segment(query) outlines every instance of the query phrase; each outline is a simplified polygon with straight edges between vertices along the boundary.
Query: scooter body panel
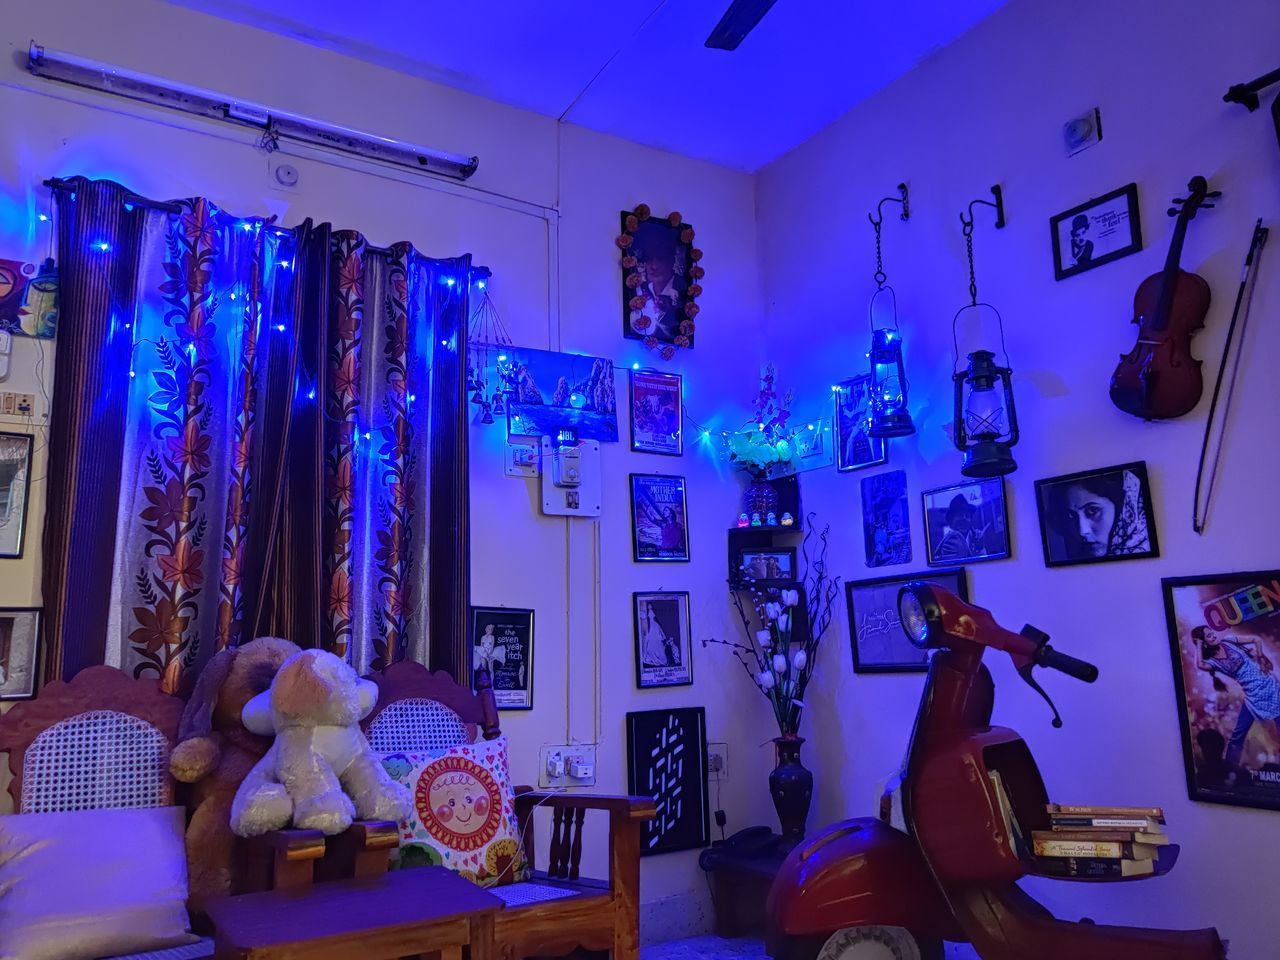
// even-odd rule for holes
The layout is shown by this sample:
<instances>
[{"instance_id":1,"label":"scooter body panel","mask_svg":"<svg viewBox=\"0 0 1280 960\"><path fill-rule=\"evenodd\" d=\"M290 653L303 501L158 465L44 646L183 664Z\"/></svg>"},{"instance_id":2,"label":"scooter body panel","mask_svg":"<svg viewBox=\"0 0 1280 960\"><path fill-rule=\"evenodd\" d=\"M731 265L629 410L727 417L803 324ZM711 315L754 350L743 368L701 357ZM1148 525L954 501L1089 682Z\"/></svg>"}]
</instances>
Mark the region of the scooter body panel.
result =
<instances>
[{"instance_id":1,"label":"scooter body panel","mask_svg":"<svg viewBox=\"0 0 1280 960\"><path fill-rule=\"evenodd\" d=\"M920 939L964 940L913 838L875 818L860 818L835 823L814 834L789 854L774 880L767 903L771 938L824 936L849 927L877 925L903 927Z\"/></svg>"}]
</instances>

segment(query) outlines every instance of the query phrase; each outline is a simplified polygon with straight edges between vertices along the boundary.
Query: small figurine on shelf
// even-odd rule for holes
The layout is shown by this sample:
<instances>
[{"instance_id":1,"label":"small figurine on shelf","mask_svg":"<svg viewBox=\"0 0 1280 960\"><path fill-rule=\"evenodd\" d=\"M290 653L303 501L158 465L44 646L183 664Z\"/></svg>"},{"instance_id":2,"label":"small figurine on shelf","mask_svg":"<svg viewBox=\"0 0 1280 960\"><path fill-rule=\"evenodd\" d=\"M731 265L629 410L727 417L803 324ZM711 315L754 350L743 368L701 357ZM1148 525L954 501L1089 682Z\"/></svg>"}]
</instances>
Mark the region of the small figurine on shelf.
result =
<instances>
[{"instance_id":1,"label":"small figurine on shelf","mask_svg":"<svg viewBox=\"0 0 1280 960\"><path fill-rule=\"evenodd\" d=\"M737 528L745 528L750 526L750 521L747 513L743 512L739 516L737 523Z\"/></svg>"},{"instance_id":2,"label":"small figurine on shelf","mask_svg":"<svg viewBox=\"0 0 1280 960\"><path fill-rule=\"evenodd\" d=\"M758 512L752 514L750 526L754 527L758 527L762 525L760 514Z\"/></svg>"},{"instance_id":3,"label":"small figurine on shelf","mask_svg":"<svg viewBox=\"0 0 1280 960\"><path fill-rule=\"evenodd\" d=\"M778 525L777 516L775 512L769 511L766 518L766 525L771 527Z\"/></svg>"},{"instance_id":4,"label":"small figurine on shelf","mask_svg":"<svg viewBox=\"0 0 1280 960\"><path fill-rule=\"evenodd\" d=\"M781 518L781 525L785 527L789 527L794 525L794 517L788 512L784 512Z\"/></svg>"}]
</instances>

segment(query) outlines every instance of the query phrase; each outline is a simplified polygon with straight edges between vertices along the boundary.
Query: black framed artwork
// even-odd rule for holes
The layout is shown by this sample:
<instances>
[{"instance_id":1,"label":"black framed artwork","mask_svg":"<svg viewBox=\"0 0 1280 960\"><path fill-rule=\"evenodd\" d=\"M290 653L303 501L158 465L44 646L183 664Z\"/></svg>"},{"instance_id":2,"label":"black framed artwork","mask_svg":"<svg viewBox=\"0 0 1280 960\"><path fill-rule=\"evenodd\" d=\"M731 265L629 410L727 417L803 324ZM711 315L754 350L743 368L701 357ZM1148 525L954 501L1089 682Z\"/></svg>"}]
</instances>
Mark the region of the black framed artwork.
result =
<instances>
[{"instance_id":1,"label":"black framed artwork","mask_svg":"<svg viewBox=\"0 0 1280 960\"><path fill-rule=\"evenodd\" d=\"M471 620L475 667L484 666L490 671L497 708L501 710L528 710L533 708L534 624L534 610L500 607L472 607Z\"/></svg>"},{"instance_id":2,"label":"black framed artwork","mask_svg":"<svg viewBox=\"0 0 1280 960\"><path fill-rule=\"evenodd\" d=\"M630 483L633 550L633 559L637 562L689 562L690 556L685 481L685 477L653 474L630 474Z\"/></svg>"},{"instance_id":3,"label":"black framed artwork","mask_svg":"<svg viewBox=\"0 0 1280 960\"><path fill-rule=\"evenodd\" d=\"M1006 558L1010 555L1009 527L1004 477L979 479L927 491L922 494L926 543L926 562L931 566L941 567Z\"/></svg>"},{"instance_id":4,"label":"black framed artwork","mask_svg":"<svg viewBox=\"0 0 1280 960\"><path fill-rule=\"evenodd\" d=\"M1280 694L1280 570L1272 570L1162 579L1188 793L1192 800L1280 811Z\"/></svg>"},{"instance_id":5,"label":"black framed artwork","mask_svg":"<svg viewBox=\"0 0 1280 960\"><path fill-rule=\"evenodd\" d=\"M682 379L681 375L652 370L633 370L629 371L631 411L631 449L636 452L650 453L681 457L683 450L682 409Z\"/></svg>"},{"instance_id":6,"label":"black framed artwork","mask_svg":"<svg viewBox=\"0 0 1280 960\"><path fill-rule=\"evenodd\" d=\"M865 557L868 567L876 567L909 563L912 559L912 551L906 475L904 471L898 470L861 478L861 489Z\"/></svg>"},{"instance_id":7,"label":"black framed artwork","mask_svg":"<svg viewBox=\"0 0 1280 960\"><path fill-rule=\"evenodd\" d=\"M0 559L21 559L24 549L32 469L34 438L29 434L0 432Z\"/></svg>"},{"instance_id":8,"label":"black framed artwork","mask_svg":"<svg viewBox=\"0 0 1280 960\"><path fill-rule=\"evenodd\" d=\"M1052 217L1050 223L1056 280L1062 280L1137 252L1143 249L1136 182L1125 186Z\"/></svg>"},{"instance_id":9,"label":"black framed artwork","mask_svg":"<svg viewBox=\"0 0 1280 960\"><path fill-rule=\"evenodd\" d=\"M1146 465L1140 461L1038 480L1035 485L1045 562L1050 567L1157 557L1159 553L1155 519Z\"/></svg>"},{"instance_id":10,"label":"black framed artwork","mask_svg":"<svg viewBox=\"0 0 1280 960\"><path fill-rule=\"evenodd\" d=\"M42 608L0 608L0 701L29 699L35 695L40 659Z\"/></svg>"},{"instance_id":11,"label":"black framed artwork","mask_svg":"<svg viewBox=\"0 0 1280 960\"><path fill-rule=\"evenodd\" d=\"M967 601L968 593L965 568L952 568L857 581L846 582L846 599L854 673L923 672L927 670L929 653L914 646L903 632L898 611L898 598L901 587L909 582L920 581L934 583Z\"/></svg>"},{"instance_id":12,"label":"black framed artwork","mask_svg":"<svg viewBox=\"0 0 1280 960\"><path fill-rule=\"evenodd\" d=\"M631 712L626 715L628 754L628 789L631 794L653 798L658 816L642 825L641 856L705 847L710 843L707 760L706 711L701 706L674 709Z\"/></svg>"},{"instance_id":13,"label":"black framed artwork","mask_svg":"<svg viewBox=\"0 0 1280 960\"><path fill-rule=\"evenodd\" d=\"M888 445L885 439L871 437L869 433L871 377L869 373L842 381L833 388L835 435L835 459L838 472L847 472L886 463L887 459Z\"/></svg>"},{"instance_id":14,"label":"black framed artwork","mask_svg":"<svg viewBox=\"0 0 1280 960\"><path fill-rule=\"evenodd\" d=\"M664 359L669 359L677 348L694 348L697 308L695 301L702 289L700 281L704 271L698 263L702 253L693 246L694 230L675 213L664 218L649 215L648 208L643 206L635 211L621 211L619 245L623 249L622 298L623 336L641 341L659 350Z\"/></svg>"},{"instance_id":15,"label":"black framed artwork","mask_svg":"<svg viewBox=\"0 0 1280 960\"><path fill-rule=\"evenodd\" d=\"M798 578L796 547L769 547L765 548L745 548L738 551L733 572L733 582L735 586L747 584L763 587L792 586Z\"/></svg>"},{"instance_id":16,"label":"black framed artwork","mask_svg":"<svg viewBox=\"0 0 1280 960\"><path fill-rule=\"evenodd\" d=\"M633 619L635 631L636 663L636 685L641 689L692 684L692 650L688 591L633 592Z\"/></svg>"}]
</instances>

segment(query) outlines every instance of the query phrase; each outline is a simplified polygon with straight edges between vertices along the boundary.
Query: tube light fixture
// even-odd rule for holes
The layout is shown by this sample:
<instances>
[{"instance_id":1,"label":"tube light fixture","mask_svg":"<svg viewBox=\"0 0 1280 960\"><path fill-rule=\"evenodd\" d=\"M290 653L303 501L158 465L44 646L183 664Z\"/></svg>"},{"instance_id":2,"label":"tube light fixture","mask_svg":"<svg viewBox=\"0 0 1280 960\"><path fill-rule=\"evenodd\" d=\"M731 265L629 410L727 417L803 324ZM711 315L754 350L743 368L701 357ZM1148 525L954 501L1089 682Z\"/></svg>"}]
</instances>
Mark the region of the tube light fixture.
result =
<instances>
[{"instance_id":1,"label":"tube light fixture","mask_svg":"<svg viewBox=\"0 0 1280 960\"><path fill-rule=\"evenodd\" d=\"M34 75L193 114L258 128L268 136L331 149L458 180L467 180L477 170L479 157L454 154L329 123L197 87L175 83L160 78L43 47L33 42L29 49L27 69Z\"/></svg>"}]
</instances>

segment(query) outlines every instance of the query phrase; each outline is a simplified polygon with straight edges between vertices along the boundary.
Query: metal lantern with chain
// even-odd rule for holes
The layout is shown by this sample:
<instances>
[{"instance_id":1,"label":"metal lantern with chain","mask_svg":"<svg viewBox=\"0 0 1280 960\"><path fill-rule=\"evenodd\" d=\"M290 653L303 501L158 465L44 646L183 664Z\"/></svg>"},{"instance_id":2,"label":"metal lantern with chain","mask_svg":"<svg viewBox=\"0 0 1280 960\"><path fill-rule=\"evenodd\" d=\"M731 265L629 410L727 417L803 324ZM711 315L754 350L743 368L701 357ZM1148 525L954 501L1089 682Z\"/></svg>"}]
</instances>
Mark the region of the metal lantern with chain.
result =
<instances>
[{"instance_id":1,"label":"metal lantern with chain","mask_svg":"<svg viewBox=\"0 0 1280 960\"><path fill-rule=\"evenodd\" d=\"M976 204L991 206L996 210L996 228L1003 228L1005 224L1002 190L998 185L991 188L996 201L976 200L969 203L968 216L960 214L967 250L970 302L958 311L953 320L954 368L958 367L961 355L957 330L958 321L965 312L985 307L995 315L999 330L1000 349L1005 361L1003 365L997 363L995 352L983 346L967 352L967 369L954 371L954 410L953 437L955 445L966 456L961 471L967 477L986 478L1002 476L1017 469L1010 449L1018 442L1019 432L1002 318L994 306L978 300L973 250L973 209Z\"/></svg>"},{"instance_id":2,"label":"metal lantern with chain","mask_svg":"<svg viewBox=\"0 0 1280 960\"><path fill-rule=\"evenodd\" d=\"M887 197L880 200L875 214L867 214L875 232L876 254L876 271L874 275L877 287L868 306L869 323L871 330L871 348L868 354L871 376L869 405L870 411L867 432L871 438L884 439L912 435L916 429L908 409L909 387L903 363L901 334L897 319L895 294L883 269L881 242L882 210L884 202L893 202L902 204L901 221L909 220L909 201L906 183L899 183L900 197ZM889 294L892 314L888 320L878 324L874 308L881 294Z\"/></svg>"}]
</instances>

